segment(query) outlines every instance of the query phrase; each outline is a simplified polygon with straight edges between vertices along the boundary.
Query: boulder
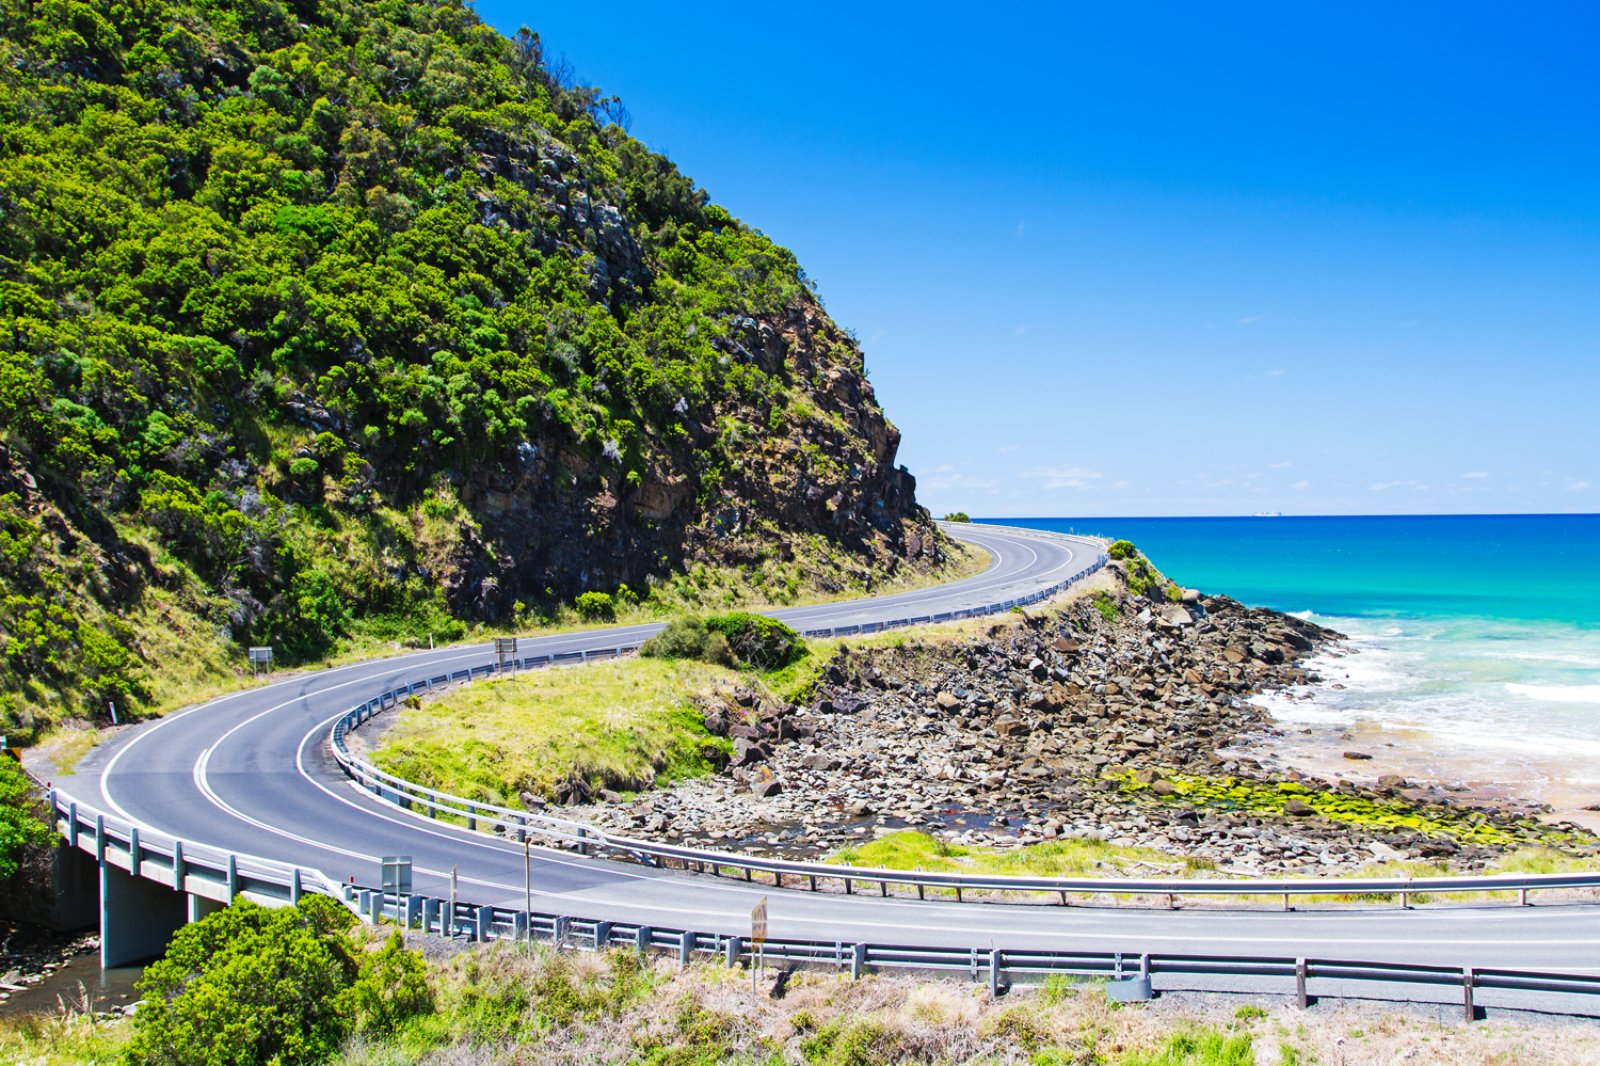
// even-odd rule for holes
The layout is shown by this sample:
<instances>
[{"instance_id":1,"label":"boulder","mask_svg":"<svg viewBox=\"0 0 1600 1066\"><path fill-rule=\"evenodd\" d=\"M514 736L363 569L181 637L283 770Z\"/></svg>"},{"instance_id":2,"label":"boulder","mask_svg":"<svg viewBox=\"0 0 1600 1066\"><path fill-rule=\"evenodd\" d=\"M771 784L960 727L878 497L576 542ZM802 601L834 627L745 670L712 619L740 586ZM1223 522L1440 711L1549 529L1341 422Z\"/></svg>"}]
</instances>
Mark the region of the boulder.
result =
<instances>
[{"instance_id":1,"label":"boulder","mask_svg":"<svg viewBox=\"0 0 1600 1066\"><path fill-rule=\"evenodd\" d=\"M769 756L767 749L759 744L743 738L735 741L731 764L736 767L753 765L765 761Z\"/></svg>"},{"instance_id":2,"label":"boulder","mask_svg":"<svg viewBox=\"0 0 1600 1066\"><path fill-rule=\"evenodd\" d=\"M1316 809L1301 799L1291 796L1285 802L1283 810L1285 814L1294 817L1306 817L1316 815Z\"/></svg>"}]
</instances>

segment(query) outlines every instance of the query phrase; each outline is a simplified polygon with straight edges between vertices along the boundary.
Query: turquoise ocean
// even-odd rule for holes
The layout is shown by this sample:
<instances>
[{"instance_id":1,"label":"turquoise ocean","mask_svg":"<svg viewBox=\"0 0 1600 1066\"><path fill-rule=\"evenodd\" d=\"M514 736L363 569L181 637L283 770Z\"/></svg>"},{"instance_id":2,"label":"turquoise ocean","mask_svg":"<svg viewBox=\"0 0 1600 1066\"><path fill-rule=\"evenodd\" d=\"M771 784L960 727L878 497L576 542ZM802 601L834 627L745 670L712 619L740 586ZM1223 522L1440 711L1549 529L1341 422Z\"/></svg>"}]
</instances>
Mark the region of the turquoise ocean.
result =
<instances>
[{"instance_id":1,"label":"turquoise ocean","mask_svg":"<svg viewBox=\"0 0 1600 1066\"><path fill-rule=\"evenodd\" d=\"M1600 515L1518 515L1514 516L985 519L999 523L1130 539L1177 583L1310 618L1350 636L1347 647L1317 662L1324 684L1262 700L1301 741L1300 755L1311 760L1355 739L1379 755L1370 769L1465 780L1573 808L1600 800Z\"/></svg>"}]
</instances>

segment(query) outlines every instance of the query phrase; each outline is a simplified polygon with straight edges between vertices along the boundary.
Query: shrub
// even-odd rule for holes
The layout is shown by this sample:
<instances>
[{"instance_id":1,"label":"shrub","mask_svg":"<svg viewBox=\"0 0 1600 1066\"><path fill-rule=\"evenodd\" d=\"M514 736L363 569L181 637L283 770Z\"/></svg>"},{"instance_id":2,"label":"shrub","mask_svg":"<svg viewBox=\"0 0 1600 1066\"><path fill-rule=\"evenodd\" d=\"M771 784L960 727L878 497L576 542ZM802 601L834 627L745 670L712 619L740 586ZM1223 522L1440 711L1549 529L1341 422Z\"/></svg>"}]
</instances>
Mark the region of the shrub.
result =
<instances>
[{"instance_id":1,"label":"shrub","mask_svg":"<svg viewBox=\"0 0 1600 1066\"><path fill-rule=\"evenodd\" d=\"M45 846L52 842L54 833L43 817L38 796L34 792L32 784L18 763L0 754L0 881L10 877L18 870L20 853L26 845Z\"/></svg>"},{"instance_id":2,"label":"shrub","mask_svg":"<svg viewBox=\"0 0 1600 1066\"><path fill-rule=\"evenodd\" d=\"M394 1030L404 1019L432 1008L421 956L404 948L396 932L379 952L363 952L348 934L355 919L327 897L307 896L297 907L272 910L242 900L176 932L165 957L148 967L139 985L142 996L126 1051L128 1061L141 1064L235 1064L313 1062L331 1057L351 1032L380 1034Z\"/></svg>"},{"instance_id":3,"label":"shrub","mask_svg":"<svg viewBox=\"0 0 1600 1066\"><path fill-rule=\"evenodd\" d=\"M793 663L804 654L805 644L793 629L777 620L749 613L734 613L703 618L688 616L674 619L659 633L640 648L640 655L663 658L694 659L727 665L744 665L763 672L779 670Z\"/></svg>"},{"instance_id":4,"label":"shrub","mask_svg":"<svg viewBox=\"0 0 1600 1066\"><path fill-rule=\"evenodd\" d=\"M760 671L777 670L790 664L804 654L804 642L792 628L778 620L751 613L738 612L711 616L704 620L708 630L725 638L734 658L739 662Z\"/></svg>"},{"instance_id":5,"label":"shrub","mask_svg":"<svg viewBox=\"0 0 1600 1066\"><path fill-rule=\"evenodd\" d=\"M575 608L582 618L592 621L613 621L616 616L616 606L612 596L602 592L593 591L580 594L574 601Z\"/></svg>"},{"instance_id":6,"label":"shrub","mask_svg":"<svg viewBox=\"0 0 1600 1066\"><path fill-rule=\"evenodd\" d=\"M726 638L720 633L709 630L704 619L692 615L672 619L664 629L641 646L640 654L644 656L672 659L693 659L725 665L733 665L734 659Z\"/></svg>"},{"instance_id":7,"label":"shrub","mask_svg":"<svg viewBox=\"0 0 1600 1066\"><path fill-rule=\"evenodd\" d=\"M1120 615L1120 606L1114 598L1103 592L1099 592L1094 597L1092 602L1095 608L1107 622L1113 621Z\"/></svg>"},{"instance_id":8,"label":"shrub","mask_svg":"<svg viewBox=\"0 0 1600 1066\"><path fill-rule=\"evenodd\" d=\"M1137 549L1133 543L1125 539L1120 539L1113 542L1108 549L1108 554L1112 559L1123 560L1135 557L1139 554Z\"/></svg>"},{"instance_id":9,"label":"shrub","mask_svg":"<svg viewBox=\"0 0 1600 1066\"><path fill-rule=\"evenodd\" d=\"M943 520L949 522L969 523L971 520L970 516L964 511L956 511L945 514Z\"/></svg>"}]
</instances>

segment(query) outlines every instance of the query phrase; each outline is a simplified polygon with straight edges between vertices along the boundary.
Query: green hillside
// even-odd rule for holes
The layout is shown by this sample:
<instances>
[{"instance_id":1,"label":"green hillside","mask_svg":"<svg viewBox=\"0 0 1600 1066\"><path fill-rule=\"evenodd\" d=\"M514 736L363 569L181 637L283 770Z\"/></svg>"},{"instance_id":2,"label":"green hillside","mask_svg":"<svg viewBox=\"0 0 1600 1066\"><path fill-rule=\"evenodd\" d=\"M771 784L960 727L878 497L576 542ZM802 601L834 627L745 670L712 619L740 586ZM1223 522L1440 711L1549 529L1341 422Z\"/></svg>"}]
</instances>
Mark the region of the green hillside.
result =
<instances>
[{"instance_id":1,"label":"green hillside","mask_svg":"<svg viewBox=\"0 0 1600 1066\"><path fill-rule=\"evenodd\" d=\"M802 569L822 591L942 562L944 547L895 459L898 441L865 380L860 348L826 315L793 255L718 207L669 161L630 136L620 106L546 61L537 34L499 35L461 2L0 0L0 727L26 735L51 720L160 701L171 676L224 676L247 643L272 643L283 660L315 661L352 634L421 641L469 622L520 624L585 591L649 590L693 568L729 567L792 596Z\"/></svg>"}]
</instances>

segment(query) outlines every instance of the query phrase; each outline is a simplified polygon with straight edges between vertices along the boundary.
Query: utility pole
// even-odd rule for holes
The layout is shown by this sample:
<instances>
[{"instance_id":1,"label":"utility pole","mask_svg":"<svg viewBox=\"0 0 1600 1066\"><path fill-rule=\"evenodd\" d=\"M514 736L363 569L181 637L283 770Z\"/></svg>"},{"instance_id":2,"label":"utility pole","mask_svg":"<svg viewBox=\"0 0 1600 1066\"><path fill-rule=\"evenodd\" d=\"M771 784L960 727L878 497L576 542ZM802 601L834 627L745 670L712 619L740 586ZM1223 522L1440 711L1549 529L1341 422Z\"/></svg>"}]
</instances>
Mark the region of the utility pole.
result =
<instances>
[{"instance_id":1,"label":"utility pole","mask_svg":"<svg viewBox=\"0 0 1600 1066\"><path fill-rule=\"evenodd\" d=\"M524 836L524 870L525 892L525 906L527 941L529 950L531 953L533 940L531 878L531 840Z\"/></svg>"}]
</instances>

